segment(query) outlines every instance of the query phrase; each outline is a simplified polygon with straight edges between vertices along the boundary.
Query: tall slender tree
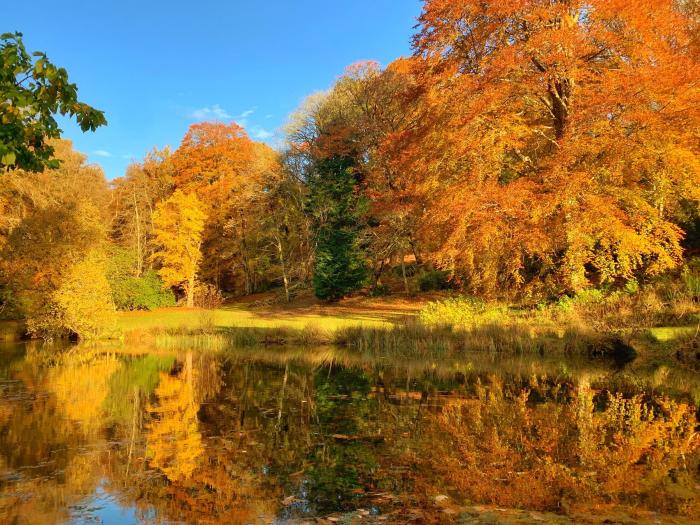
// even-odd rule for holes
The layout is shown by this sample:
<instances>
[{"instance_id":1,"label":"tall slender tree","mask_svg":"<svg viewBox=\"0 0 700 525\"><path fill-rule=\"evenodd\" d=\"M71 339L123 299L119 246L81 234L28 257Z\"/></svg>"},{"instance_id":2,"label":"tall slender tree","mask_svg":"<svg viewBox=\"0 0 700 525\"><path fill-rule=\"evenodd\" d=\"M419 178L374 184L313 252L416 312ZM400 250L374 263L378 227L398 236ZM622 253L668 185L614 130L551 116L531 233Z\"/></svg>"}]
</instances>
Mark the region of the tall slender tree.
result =
<instances>
[{"instance_id":1,"label":"tall slender tree","mask_svg":"<svg viewBox=\"0 0 700 525\"><path fill-rule=\"evenodd\" d=\"M159 204L154 214L155 238L155 243L159 248L151 257L160 264L159 274L165 285L180 288L184 291L188 308L194 307L194 291L197 274L202 257L201 245L206 216L201 203L194 193L187 194L178 189L170 198Z\"/></svg>"}]
</instances>

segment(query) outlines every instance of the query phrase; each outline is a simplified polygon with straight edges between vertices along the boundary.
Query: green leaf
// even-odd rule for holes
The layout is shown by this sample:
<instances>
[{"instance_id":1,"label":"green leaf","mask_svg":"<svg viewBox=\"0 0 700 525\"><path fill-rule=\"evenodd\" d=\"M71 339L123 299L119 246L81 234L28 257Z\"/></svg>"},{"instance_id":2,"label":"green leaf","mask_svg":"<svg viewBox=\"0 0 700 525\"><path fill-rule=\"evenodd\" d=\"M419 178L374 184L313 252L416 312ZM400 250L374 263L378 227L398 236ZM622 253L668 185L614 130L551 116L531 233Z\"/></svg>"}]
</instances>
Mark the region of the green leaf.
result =
<instances>
[{"instance_id":1,"label":"green leaf","mask_svg":"<svg viewBox=\"0 0 700 525\"><path fill-rule=\"evenodd\" d=\"M14 165L16 160L16 154L13 152L9 152L5 154L0 159L0 163L6 166Z\"/></svg>"}]
</instances>

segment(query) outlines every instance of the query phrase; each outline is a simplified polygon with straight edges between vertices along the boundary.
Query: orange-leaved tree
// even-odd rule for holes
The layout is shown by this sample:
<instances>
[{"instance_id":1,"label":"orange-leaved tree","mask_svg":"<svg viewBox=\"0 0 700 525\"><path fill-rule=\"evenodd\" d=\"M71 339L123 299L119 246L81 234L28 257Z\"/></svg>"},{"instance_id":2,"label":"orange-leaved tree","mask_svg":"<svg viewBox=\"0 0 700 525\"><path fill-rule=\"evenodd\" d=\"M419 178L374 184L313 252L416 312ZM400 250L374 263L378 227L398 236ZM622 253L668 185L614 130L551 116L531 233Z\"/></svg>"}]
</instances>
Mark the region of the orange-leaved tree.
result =
<instances>
[{"instance_id":1,"label":"orange-leaved tree","mask_svg":"<svg viewBox=\"0 0 700 525\"><path fill-rule=\"evenodd\" d=\"M700 200L700 68L688 15L673 0L645 0L632 6L623 0L554 1L426 0L414 44L413 73L423 87L421 125L408 137L402 136L401 161L404 173L410 174L414 191L429 201L423 232L424 238L439 240L434 259L463 279L465 286L477 292L492 293L505 289L552 291L575 291L596 283L657 274L676 266L680 262L682 233L675 218L682 203Z\"/></svg>"},{"instance_id":2,"label":"orange-leaved tree","mask_svg":"<svg viewBox=\"0 0 700 525\"><path fill-rule=\"evenodd\" d=\"M259 270L255 259L267 257L262 248L265 244L263 228L266 223L261 210L268 193L280 180L280 168L277 154L267 145L252 141L241 126L235 123L226 124L205 122L192 125L172 159L175 172L175 186L186 191L196 192L206 209L208 218L203 238L203 247L209 257L203 262L202 274L209 280L221 287L222 281L242 279L246 293L254 293Z\"/></svg>"}]
</instances>

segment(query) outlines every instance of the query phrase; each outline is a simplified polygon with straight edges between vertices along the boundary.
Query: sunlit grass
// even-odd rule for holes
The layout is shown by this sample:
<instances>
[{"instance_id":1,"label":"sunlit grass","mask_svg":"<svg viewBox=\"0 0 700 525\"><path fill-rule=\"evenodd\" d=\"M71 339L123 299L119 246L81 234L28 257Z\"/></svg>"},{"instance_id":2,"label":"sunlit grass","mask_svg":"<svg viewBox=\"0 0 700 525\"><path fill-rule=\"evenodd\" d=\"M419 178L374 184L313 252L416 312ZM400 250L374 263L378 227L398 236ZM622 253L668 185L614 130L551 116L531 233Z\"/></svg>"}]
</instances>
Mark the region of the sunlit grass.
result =
<instances>
[{"instance_id":1,"label":"sunlit grass","mask_svg":"<svg viewBox=\"0 0 700 525\"><path fill-rule=\"evenodd\" d=\"M681 337L692 335L698 331L697 326L680 326L676 327L657 327L649 329L649 333L654 340L658 342L668 342L673 341Z\"/></svg>"},{"instance_id":2,"label":"sunlit grass","mask_svg":"<svg viewBox=\"0 0 700 525\"><path fill-rule=\"evenodd\" d=\"M326 332L334 332L342 328L359 326L378 327L391 327L392 323L389 317L379 312L341 312L329 314L313 313L302 311L298 313L292 311L280 312L258 311L236 306L217 309L212 311L179 309L175 308L157 310L152 312L129 312L119 314L117 325L125 333L158 329L170 329L195 330L201 327L204 315L207 315L207 322L211 322L215 329L242 328L287 329L302 330L308 327L313 327Z\"/></svg>"}]
</instances>

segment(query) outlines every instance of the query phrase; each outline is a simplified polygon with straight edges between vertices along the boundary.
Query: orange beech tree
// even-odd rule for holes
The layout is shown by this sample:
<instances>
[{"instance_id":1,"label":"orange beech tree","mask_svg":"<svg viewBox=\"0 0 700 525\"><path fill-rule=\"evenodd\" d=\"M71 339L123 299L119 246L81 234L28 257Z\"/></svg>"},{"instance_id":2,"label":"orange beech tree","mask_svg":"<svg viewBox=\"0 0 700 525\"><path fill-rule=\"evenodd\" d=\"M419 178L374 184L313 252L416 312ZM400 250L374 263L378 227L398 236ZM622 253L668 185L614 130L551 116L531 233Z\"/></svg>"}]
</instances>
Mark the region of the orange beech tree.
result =
<instances>
[{"instance_id":1,"label":"orange beech tree","mask_svg":"<svg viewBox=\"0 0 700 525\"><path fill-rule=\"evenodd\" d=\"M213 122L196 123L190 127L181 144L172 157L175 172L174 181L177 188L197 192L201 198L213 207L220 205L234 187L240 184L240 179L244 178L247 166L251 163L254 155L253 144L242 127L235 123L228 124Z\"/></svg>"},{"instance_id":2,"label":"orange beech tree","mask_svg":"<svg viewBox=\"0 0 700 525\"><path fill-rule=\"evenodd\" d=\"M555 1L427 0L413 44L412 74L422 86L420 127L398 137L389 135L386 141L400 140L401 146L390 159L410 181L412 193L428 202L422 237L440 240L432 256L441 266L451 269L467 289L489 295L501 290L556 292L579 290L591 284L652 275L674 268L681 260L683 232L676 221L683 202L696 211L700 178L700 71L690 17L672 0L648 0L631 5L623 0Z\"/></svg>"}]
</instances>

